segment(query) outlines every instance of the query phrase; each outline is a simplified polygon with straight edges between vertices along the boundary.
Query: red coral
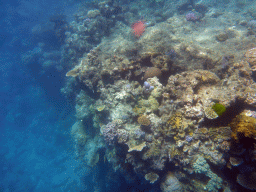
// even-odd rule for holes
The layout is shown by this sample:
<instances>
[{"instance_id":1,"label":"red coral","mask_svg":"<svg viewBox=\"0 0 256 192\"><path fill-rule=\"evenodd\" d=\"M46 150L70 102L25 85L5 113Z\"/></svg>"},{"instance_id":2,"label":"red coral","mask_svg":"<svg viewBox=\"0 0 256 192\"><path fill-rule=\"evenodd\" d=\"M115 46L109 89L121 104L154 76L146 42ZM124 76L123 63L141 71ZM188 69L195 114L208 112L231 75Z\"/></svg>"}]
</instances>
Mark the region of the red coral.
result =
<instances>
[{"instance_id":1,"label":"red coral","mask_svg":"<svg viewBox=\"0 0 256 192\"><path fill-rule=\"evenodd\" d=\"M135 22L132 26L133 32L136 37L139 37L144 33L145 29L146 25L145 27L145 22L144 22L140 20L141 21Z\"/></svg>"}]
</instances>

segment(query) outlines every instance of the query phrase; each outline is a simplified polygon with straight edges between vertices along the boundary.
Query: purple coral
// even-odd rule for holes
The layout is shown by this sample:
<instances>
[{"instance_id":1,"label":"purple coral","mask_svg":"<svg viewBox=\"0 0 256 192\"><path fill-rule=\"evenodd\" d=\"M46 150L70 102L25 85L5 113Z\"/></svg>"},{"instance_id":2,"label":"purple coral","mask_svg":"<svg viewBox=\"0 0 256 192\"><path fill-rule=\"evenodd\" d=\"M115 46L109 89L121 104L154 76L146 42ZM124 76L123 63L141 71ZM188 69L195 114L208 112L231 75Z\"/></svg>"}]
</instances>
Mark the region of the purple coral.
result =
<instances>
[{"instance_id":1,"label":"purple coral","mask_svg":"<svg viewBox=\"0 0 256 192\"><path fill-rule=\"evenodd\" d=\"M185 16L187 21L197 22L195 21L199 20L199 17L195 14L197 13L191 12L190 12L185 15L187 16Z\"/></svg>"},{"instance_id":2,"label":"purple coral","mask_svg":"<svg viewBox=\"0 0 256 192\"><path fill-rule=\"evenodd\" d=\"M104 139L107 145L114 145L116 141L117 137L117 127L115 123L111 122L110 123L109 122L103 130L103 133Z\"/></svg>"},{"instance_id":3,"label":"purple coral","mask_svg":"<svg viewBox=\"0 0 256 192\"><path fill-rule=\"evenodd\" d=\"M144 87L145 91L149 92L150 91L154 89L154 86L151 86L150 83L149 84L146 80L144 83Z\"/></svg>"},{"instance_id":4,"label":"purple coral","mask_svg":"<svg viewBox=\"0 0 256 192\"><path fill-rule=\"evenodd\" d=\"M187 142L191 142L193 139L193 137L188 135L185 137L185 138Z\"/></svg>"}]
</instances>

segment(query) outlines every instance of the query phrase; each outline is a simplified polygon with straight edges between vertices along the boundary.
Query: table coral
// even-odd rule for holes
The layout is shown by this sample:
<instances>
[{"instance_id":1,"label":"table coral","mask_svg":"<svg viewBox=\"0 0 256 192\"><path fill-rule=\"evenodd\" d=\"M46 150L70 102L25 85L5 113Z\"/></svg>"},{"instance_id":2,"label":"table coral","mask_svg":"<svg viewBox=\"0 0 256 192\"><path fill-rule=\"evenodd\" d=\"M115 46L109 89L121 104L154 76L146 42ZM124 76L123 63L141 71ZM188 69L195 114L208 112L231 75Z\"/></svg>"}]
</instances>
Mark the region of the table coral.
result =
<instances>
[{"instance_id":1,"label":"table coral","mask_svg":"<svg viewBox=\"0 0 256 192\"><path fill-rule=\"evenodd\" d=\"M253 172L249 174L238 174L237 178L237 182L244 187L251 190L256 190L256 186L255 182L256 176L256 172Z\"/></svg>"}]
</instances>

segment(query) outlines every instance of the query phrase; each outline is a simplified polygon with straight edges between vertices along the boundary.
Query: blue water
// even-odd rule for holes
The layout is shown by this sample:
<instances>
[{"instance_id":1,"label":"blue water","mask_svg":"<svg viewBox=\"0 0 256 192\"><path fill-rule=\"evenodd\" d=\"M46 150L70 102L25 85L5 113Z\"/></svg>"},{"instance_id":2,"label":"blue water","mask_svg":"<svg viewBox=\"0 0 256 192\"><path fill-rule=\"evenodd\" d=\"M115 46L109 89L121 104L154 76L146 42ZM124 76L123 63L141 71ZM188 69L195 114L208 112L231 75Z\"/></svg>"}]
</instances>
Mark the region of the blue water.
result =
<instances>
[{"instance_id":1,"label":"blue water","mask_svg":"<svg viewBox=\"0 0 256 192\"><path fill-rule=\"evenodd\" d=\"M95 146L96 141L87 145L86 153L100 156L96 167L87 165L77 155L77 142L72 138L71 129L75 122L79 122L75 109L76 95L81 96L79 86L81 85L67 80L66 73L74 67L80 57L100 43L100 38L111 33L111 30L95 30L103 33L98 36L87 40L87 44L76 44L80 39L69 44L73 50L78 50L74 54L74 58L70 59L72 54L65 56L65 38L69 37L70 42L72 38L65 33L65 25L70 23L78 17L81 4L91 1L71 0L64 1L50 0L12 0L8 1L0 0L0 192L95 192L145 191L156 192L161 191L159 183L152 185L145 181L144 176L134 174L134 172L127 174L123 172L115 172L103 156L107 148ZM165 53L173 63L178 57L174 49L170 49ZM90 132L95 133L92 120L88 119L83 124ZM228 66L229 56L222 56L222 70ZM173 15L167 11L165 6L167 17L161 19L152 17L152 21L160 22ZM221 6L222 1L206 1L211 6ZM115 0L121 4L124 11L127 3L135 1ZM144 13L132 19L149 18L150 13ZM120 16L115 19L128 27L128 22ZM178 13L185 15L192 7L184 7ZM249 24L255 36L255 20L252 20ZM149 2L160 7L165 1L159 0L159 5L152 0ZM194 19L194 24L201 24L198 19ZM83 18L85 22L91 22L90 18ZM127 120L129 116L123 115L123 121ZM76 25L80 24L82 19L78 18ZM132 12L136 15L137 10L132 8ZM68 83L75 83L71 86L67 86ZM107 11L105 17L110 18ZM112 22L113 25L113 29L116 22ZM133 178L129 178L132 174Z\"/></svg>"},{"instance_id":2,"label":"blue water","mask_svg":"<svg viewBox=\"0 0 256 192\"><path fill-rule=\"evenodd\" d=\"M1 1L0 4L0 35L1 39L0 44L0 128L0 191L8 192L15 191L85 191L83 179L92 171L79 167L80 163L75 159L69 135L69 129L75 120L73 108L64 96L60 94L60 89L63 83L63 74L53 69L49 69L46 73L40 73L41 69L36 57L30 62L24 62L23 58L26 53L38 47L38 43L44 43L44 51L59 51L61 45L53 34L50 31L39 34L32 32L33 27L39 24L42 25L49 22L49 16L56 14L64 14L70 17L76 8L75 1L66 2L58 1L12 1Z\"/></svg>"}]
</instances>

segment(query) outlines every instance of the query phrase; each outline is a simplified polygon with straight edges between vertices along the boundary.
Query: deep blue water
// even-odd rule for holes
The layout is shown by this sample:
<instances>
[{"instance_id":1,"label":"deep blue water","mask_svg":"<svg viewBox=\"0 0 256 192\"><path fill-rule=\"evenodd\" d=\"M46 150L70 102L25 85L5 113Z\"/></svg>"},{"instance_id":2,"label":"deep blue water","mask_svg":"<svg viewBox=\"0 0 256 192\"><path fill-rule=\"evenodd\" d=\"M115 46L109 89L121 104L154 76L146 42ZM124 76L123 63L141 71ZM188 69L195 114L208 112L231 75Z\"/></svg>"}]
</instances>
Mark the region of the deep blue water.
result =
<instances>
[{"instance_id":1,"label":"deep blue water","mask_svg":"<svg viewBox=\"0 0 256 192\"><path fill-rule=\"evenodd\" d=\"M0 1L0 20L0 87L0 184L0 191L82 191L81 177L82 171L86 172L86 168L77 170L79 163L75 160L69 135L69 129L75 120L73 108L67 100L60 92L62 85L62 79L64 75L60 72L50 68L47 72L43 73L36 57L30 62L26 62L22 59L27 52L33 50L40 42L45 44L44 51L58 51L61 45L53 34L49 30L39 34L33 32L33 27L39 24L43 25L48 22L51 15L58 14L64 14L71 17L75 8L75 1L71 2L55 1Z\"/></svg>"},{"instance_id":2,"label":"deep blue water","mask_svg":"<svg viewBox=\"0 0 256 192\"><path fill-rule=\"evenodd\" d=\"M65 58L62 51L64 44L63 36L55 31L54 17L61 17L65 14L65 22L70 23L74 18L74 13L78 12L80 4L87 1L77 0L58 1L50 0L12 0L8 1L0 0L0 192L71 192L87 192L94 191L98 186L103 191L119 192L123 190L132 191L159 192L159 184L153 185L138 180L127 183L121 174L110 172L112 167L101 158L97 167L88 167L78 159L75 153L74 141L70 133L72 125L77 121L75 109L75 96L76 90L64 90L69 92L62 95L61 90L65 86L67 71L74 67L69 64L65 64ZM83 47L87 52L101 40L89 39L90 47ZM166 54L174 61L178 56L174 50L170 49ZM223 69L228 65L227 57L223 57ZM87 128L93 129L92 122L85 122ZM125 4L133 1L124 0L123 8L125 11ZM225 1L213 1L215 6ZM91 18L84 18L89 23ZM125 23L121 18L116 19ZM137 11L132 9L135 15ZM138 18L144 18L141 14Z\"/></svg>"}]
</instances>

